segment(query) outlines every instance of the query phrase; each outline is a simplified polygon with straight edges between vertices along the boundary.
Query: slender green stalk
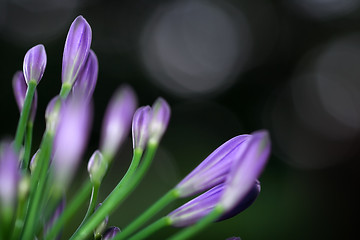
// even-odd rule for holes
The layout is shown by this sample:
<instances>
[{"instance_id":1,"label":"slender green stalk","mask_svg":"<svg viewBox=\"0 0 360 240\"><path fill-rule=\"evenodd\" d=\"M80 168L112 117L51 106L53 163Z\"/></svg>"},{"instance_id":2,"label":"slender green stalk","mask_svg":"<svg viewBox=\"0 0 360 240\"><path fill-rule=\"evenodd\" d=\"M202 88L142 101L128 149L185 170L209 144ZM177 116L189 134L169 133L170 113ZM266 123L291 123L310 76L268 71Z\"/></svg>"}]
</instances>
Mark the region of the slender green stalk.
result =
<instances>
[{"instance_id":1,"label":"slender green stalk","mask_svg":"<svg viewBox=\"0 0 360 240\"><path fill-rule=\"evenodd\" d=\"M15 137L15 141L14 146L16 151L19 152L20 149L22 144L29 115L33 99L33 98L37 84L36 80L31 80L28 85L23 107L21 113L17 128L16 134Z\"/></svg>"},{"instance_id":2,"label":"slender green stalk","mask_svg":"<svg viewBox=\"0 0 360 240\"><path fill-rule=\"evenodd\" d=\"M175 189L173 189L168 192L148 209L128 226L120 233L116 235L115 239L119 240L121 239L125 239L139 228L144 224L152 217L165 207L170 203L177 199L179 196L179 192Z\"/></svg>"},{"instance_id":3,"label":"slender green stalk","mask_svg":"<svg viewBox=\"0 0 360 240\"><path fill-rule=\"evenodd\" d=\"M29 239L33 237L34 232L37 228L38 218L35 217L38 214L41 203L44 198L43 193L46 183L46 177L50 158L52 149L53 136L46 131L41 146L41 150L39 154L39 158L34 173L34 177L33 175L31 180L30 195L30 200L29 204L28 213L25 220L24 228L21 236L25 239Z\"/></svg>"},{"instance_id":4,"label":"slender green stalk","mask_svg":"<svg viewBox=\"0 0 360 240\"><path fill-rule=\"evenodd\" d=\"M224 212L224 211L223 207L219 206L219 205L215 207L213 211L209 213L209 214L194 225L183 230L171 237L170 240L181 240L188 239L203 230L220 217Z\"/></svg>"},{"instance_id":5,"label":"slender green stalk","mask_svg":"<svg viewBox=\"0 0 360 240\"><path fill-rule=\"evenodd\" d=\"M127 179L127 181L123 181L123 184L119 183L115 188L105 200L102 205L97 210L88 220L71 238L73 240L84 239L91 234L92 231L102 222L104 218L112 213L130 193L134 190L141 180L145 174L151 164L153 158L155 154L157 148L157 144L148 144L148 146L144 158L143 162L135 173L133 177ZM137 154L134 151L134 159Z\"/></svg>"},{"instance_id":6,"label":"slender green stalk","mask_svg":"<svg viewBox=\"0 0 360 240\"><path fill-rule=\"evenodd\" d=\"M152 234L160 229L170 225L171 223L170 219L167 217L163 217L158 220L145 228L133 236L128 239L131 240L139 240L147 238ZM123 235L120 233L118 234L117 234L113 240L122 239L117 237Z\"/></svg>"},{"instance_id":7,"label":"slender green stalk","mask_svg":"<svg viewBox=\"0 0 360 240\"><path fill-rule=\"evenodd\" d=\"M31 121L29 121L27 125L25 140L25 148L23 164L22 163L21 167L25 172L28 168L30 159L31 149L32 142L33 128L33 122Z\"/></svg>"},{"instance_id":8,"label":"slender green stalk","mask_svg":"<svg viewBox=\"0 0 360 240\"><path fill-rule=\"evenodd\" d=\"M92 185L91 181L87 181L82 187L81 189L64 210L64 211L59 217L51 228L46 235L44 239L47 240L53 239L57 236L64 225L67 222L71 219L78 210L85 202L88 198L92 189L93 183Z\"/></svg>"}]
</instances>

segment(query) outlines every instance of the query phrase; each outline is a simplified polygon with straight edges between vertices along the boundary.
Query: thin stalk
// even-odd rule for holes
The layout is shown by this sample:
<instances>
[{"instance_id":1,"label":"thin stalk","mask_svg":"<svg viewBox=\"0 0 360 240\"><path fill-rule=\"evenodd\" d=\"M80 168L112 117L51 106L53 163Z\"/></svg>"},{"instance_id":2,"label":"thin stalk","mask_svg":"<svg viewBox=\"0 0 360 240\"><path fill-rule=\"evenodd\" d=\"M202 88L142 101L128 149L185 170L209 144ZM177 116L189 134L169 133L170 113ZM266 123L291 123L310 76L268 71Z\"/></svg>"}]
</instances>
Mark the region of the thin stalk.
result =
<instances>
[{"instance_id":1,"label":"thin stalk","mask_svg":"<svg viewBox=\"0 0 360 240\"><path fill-rule=\"evenodd\" d=\"M133 236L128 239L131 240L139 240L147 238L152 234L157 231L165 227L170 225L171 222L169 218L167 217L163 217L158 220L139 232ZM119 239L121 239L116 237L121 235L122 234L117 234L113 240Z\"/></svg>"},{"instance_id":2,"label":"thin stalk","mask_svg":"<svg viewBox=\"0 0 360 240\"><path fill-rule=\"evenodd\" d=\"M22 163L21 168L25 171L28 169L29 165L31 150L32 143L33 127L33 122L31 121L29 121L27 125L26 133L25 138L25 148L23 164Z\"/></svg>"},{"instance_id":3,"label":"thin stalk","mask_svg":"<svg viewBox=\"0 0 360 240\"><path fill-rule=\"evenodd\" d=\"M23 106L20 116L16 132L14 146L17 153L20 149L22 144L29 115L32 104L33 99L37 83L35 80L31 80L28 85L28 86Z\"/></svg>"},{"instance_id":4,"label":"thin stalk","mask_svg":"<svg viewBox=\"0 0 360 240\"><path fill-rule=\"evenodd\" d=\"M59 217L53 225L46 235L44 239L47 240L53 239L57 236L64 225L67 222L71 219L78 210L85 202L88 198L92 189L93 183L92 185L91 181L87 181L82 187L81 189L64 210L64 211Z\"/></svg>"},{"instance_id":5,"label":"thin stalk","mask_svg":"<svg viewBox=\"0 0 360 240\"><path fill-rule=\"evenodd\" d=\"M176 189L172 189L156 202L141 215L135 220L131 222L131 224L124 229L121 233L117 234L115 238L116 240L125 239L139 228L144 224L156 214L169 204L175 200L179 197L178 191Z\"/></svg>"},{"instance_id":6,"label":"thin stalk","mask_svg":"<svg viewBox=\"0 0 360 240\"><path fill-rule=\"evenodd\" d=\"M190 239L190 237L194 236L198 233L203 230L216 220L223 214L224 210L220 205L216 206L212 212L211 212L197 223L194 225L184 229L169 239L172 240L181 240Z\"/></svg>"},{"instance_id":7,"label":"thin stalk","mask_svg":"<svg viewBox=\"0 0 360 240\"><path fill-rule=\"evenodd\" d=\"M94 229L102 222L104 218L114 211L126 198L136 187L144 176L150 165L155 154L157 148L157 144L148 144L146 152L144 158L143 162L135 173L133 177L129 177L126 181L120 182L105 200L101 206L97 210L88 220L71 238L73 240L84 239L91 234ZM136 156L136 152L134 152L134 159ZM138 156L140 158L142 156Z\"/></svg>"}]
</instances>

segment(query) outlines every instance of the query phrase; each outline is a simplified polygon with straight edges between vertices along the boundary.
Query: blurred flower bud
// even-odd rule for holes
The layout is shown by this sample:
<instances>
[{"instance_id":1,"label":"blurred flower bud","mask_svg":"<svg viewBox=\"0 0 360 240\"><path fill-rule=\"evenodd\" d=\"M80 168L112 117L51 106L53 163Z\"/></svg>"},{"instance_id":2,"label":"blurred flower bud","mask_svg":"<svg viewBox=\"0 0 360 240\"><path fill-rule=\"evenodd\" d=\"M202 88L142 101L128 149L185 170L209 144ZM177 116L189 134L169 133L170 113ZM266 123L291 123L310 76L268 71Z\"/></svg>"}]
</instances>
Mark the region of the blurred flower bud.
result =
<instances>
[{"instance_id":1,"label":"blurred flower bud","mask_svg":"<svg viewBox=\"0 0 360 240\"><path fill-rule=\"evenodd\" d=\"M223 194L219 204L228 211L232 209L236 206L238 202L242 200L252 187L265 166L268 158L269 158L271 145L269 135L266 130L261 130L251 134L251 138L245 143L246 145L245 151L238 151L236 159L230 171L226 180L226 186Z\"/></svg>"},{"instance_id":2,"label":"blurred flower bud","mask_svg":"<svg viewBox=\"0 0 360 240\"><path fill-rule=\"evenodd\" d=\"M19 166L19 161L18 157L15 152L13 145L9 142L2 142L0 145L0 205L7 207L13 207L16 202L17 193L18 189L18 183L20 178L20 174L18 166Z\"/></svg>"},{"instance_id":3,"label":"blurred flower bud","mask_svg":"<svg viewBox=\"0 0 360 240\"><path fill-rule=\"evenodd\" d=\"M39 44L30 49L26 54L24 58L23 67L23 71L25 80L28 85L31 81L35 81L37 85L40 81L44 73L47 62L47 58L44 46L41 44Z\"/></svg>"},{"instance_id":4,"label":"blurred flower bud","mask_svg":"<svg viewBox=\"0 0 360 240\"><path fill-rule=\"evenodd\" d=\"M63 84L66 83L72 86L74 83L86 60L87 59L91 43L92 34L90 26L87 22L82 16L78 16L73 22L70 27L66 40L64 49L62 65L62 80Z\"/></svg>"},{"instance_id":5,"label":"blurred flower bud","mask_svg":"<svg viewBox=\"0 0 360 240\"><path fill-rule=\"evenodd\" d=\"M128 86L124 86L116 91L109 103L107 108L103 122L101 134L101 140L100 149L103 154L112 158L115 154L119 147L127 136L130 130L130 126L132 118L136 108L137 103L136 96L132 89Z\"/></svg>"},{"instance_id":6,"label":"blurred flower bud","mask_svg":"<svg viewBox=\"0 0 360 240\"><path fill-rule=\"evenodd\" d=\"M110 216L106 216L104 220L101 222L99 226L95 228L94 233L94 238L97 239L99 238L104 231L108 223L109 217ZM97 207L96 206L95 211L103 204L101 203L99 203Z\"/></svg>"},{"instance_id":7,"label":"blurred flower bud","mask_svg":"<svg viewBox=\"0 0 360 240\"><path fill-rule=\"evenodd\" d=\"M217 206L220 200L226 186L222 183L202 194L178 208L169 214L167 215L170 219L171 225L175 227L186 227L194 224L207 215ZM244 198L239 201L236 206L232 209L226 211L217 221L221 221L235 216L250 206L256 199L260 192L260 185L257 180L253 185L250 191L246 194Z\"/></svg>"},{"instance_id":8,"label":"blurred flower bud","mask_svg":"<svg viewBox=\"0 0 360 240\"><path fill-rule=\"evenodd\" d=\"M167 128L170 117L171 110L167 102L162 98L158 98L154 103L152 107L152 113L153 111L152 117L149 128L149 142L153 143L158 144L160 140L165 132Z\"/></svg>"},{"instance_id":9,"label":"blurred flower bud","mask_svg":"<svg viewBox=\"0 0 360 240\"><path fill-rule=\"evenodd\" d=\"M40 149L38 149L33 156L30 162L30 172L32 173L34 172L37 165L39 153L40 151Z\"/></svg>"},{"instance_id":10,"label":"blurred flower bud","mask_svg":"<svg viewBox=\"0 0 360 240\"><path fill-rule=\"evenodd\" d=\"M103 236L102 240L110 240L114 238L120 231L121 230L117 227L111 226L113 227L108 228L103 235Z\"/></svg>"},{"instance_id":11,"label":"blurred flower bud","mask_svg":"<svg viewBox=\"0 0 360 240\"><path fill-rule=\"evenodd\" d=\"M94 52L90 49L89 52L87 59L84 66L78 76L72 89L74 95L80 95L85 101L89 101L91 99L96 85L98 73L98 61L96 56Z\"/></svg>"},{"instance_id":12,"label":"blurred flower bud","mask_svg":"<svg viewBox=\"0 0 360 240\"><path fill-rule=\"evenodd\" d=\"M55 182L60 187L66 187L77 168L81 156L86 146L88 138L90 126L92 122L92 113L90 105L79 99L74 96L69 98L62 104L59 115L59 120L54 141L54 158L52 162L55 178Z\"/></svg>"},{"instance_id":13,"label":"blurred flower bud","mask_svg":"<svg viewBox=\"0 0 360 240\"><path fill-rule=\"evenodd\" d=\"M12 81L15 99L17 103L20 112L21 112L24 104L27 89L27 85L23 74L22 71L17 71L14 76ZM35 90L34 98L32 104L30 118L31 121L34 122L37 106L37 91Z\"/></svg>"},{"instance_id":14,"label":"blurred flower bud","mask_svg":"<svg viewBox=\"0 0 360 240\"><path fill-rule=\"evenodd\" d=\"M91 181L96 184L100 184L107 170L108 165L106 161L104 160L102 155L100 151L98 150L96 150L91 157L88 163L88 170L90 177Z\"/></svg>"},{"instance_id":15,"label":"blurred flower bud","mask_svg":"<svg viewBox=\"0 0 360 240\"><path fill-rule=\"evenodd\" d=\"M233 163L236 159L237 155L237 151L234 151L242 146L245 146L245 142L250 138L250 135L239 135L229 140L223 144L214 151L189 174L176 186L181 197L186 197L209 189L225 181L228 174ZM242 151L244 151L244 147L241 147Z\"/></svg>"},{"instance_id":16,"label":"blurred flower bud","mask_svg":"<svg viewBox=\"0 0 360 240\"><path fill-rule=\"evenodd\" d=\"M134 149L139 148L139 149L144 150L148 140L149 130L149 124L152 116L152 109L148 106L144 106L146 107L140 107L135 113L133 117L132 126L133 147Z\"/></svg>"},{"instance_id":17,"label":"blurred flower bud","mask_svg":"<svg viewBox=\"0 0 360 240\"><path fill-rule=\"evenodd\" d=\"M30 178L29 174L24 174L22 178L20 180L19 184L18 193L19 199L26 199L29 193L30 187Z\"/></svg>"}]
</instances>

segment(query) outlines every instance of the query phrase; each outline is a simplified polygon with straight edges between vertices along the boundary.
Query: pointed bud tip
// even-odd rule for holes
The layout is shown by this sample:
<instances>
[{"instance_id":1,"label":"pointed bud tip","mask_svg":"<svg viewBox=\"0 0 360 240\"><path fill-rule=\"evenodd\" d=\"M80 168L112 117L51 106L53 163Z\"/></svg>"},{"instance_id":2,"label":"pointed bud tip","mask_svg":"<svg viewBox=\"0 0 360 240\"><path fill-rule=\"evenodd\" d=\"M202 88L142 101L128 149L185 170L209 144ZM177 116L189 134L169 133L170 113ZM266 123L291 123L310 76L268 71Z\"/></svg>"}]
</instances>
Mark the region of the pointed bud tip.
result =
<instances>
[{"instance_id":1,"label":"pointed bud tip","mask_svg":"<svg viewBox=\"0 0 360 240\"><path fill-rule=\"evenodd\" d=\"M44 45L40 44L37 45L28 50L24 58L23 67L23 71L25 80L28 85L30 81L34 81L38 84L40 81L44 73L47 62L47 58L45 49Z\"/></svg>"}]
</instances>

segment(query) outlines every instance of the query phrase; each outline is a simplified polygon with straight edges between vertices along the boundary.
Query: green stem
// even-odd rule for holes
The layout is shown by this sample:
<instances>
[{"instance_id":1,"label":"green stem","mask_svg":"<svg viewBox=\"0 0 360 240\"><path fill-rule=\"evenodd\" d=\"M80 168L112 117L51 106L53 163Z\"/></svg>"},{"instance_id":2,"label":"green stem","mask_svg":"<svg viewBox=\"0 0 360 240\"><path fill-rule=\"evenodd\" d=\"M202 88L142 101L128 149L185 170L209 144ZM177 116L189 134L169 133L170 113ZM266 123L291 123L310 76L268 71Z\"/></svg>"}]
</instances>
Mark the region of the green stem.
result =
<instances>
[{"instance_id":1,"label":"green stem","mask_svg":"<svg viewBox=\"0 0 360 240\"><path fill-rule=\"evenodd\" d=\"M224 213L224 208L219 205L215 207L213 211L209 213L209 214L194 225L183 230L171 237L170 240L181 240L188 239L203 230L216 220Z\"/></svg>"},{"instance_id":2,"label":"green stem","mask_svg":"<svg viewBox=\"0 0 360 240\"><path fill-rule=\"evenodd\" d=\"M23 194L19 194L17 208L16 219L14 225L14 227L11 240L12 239L14 240L18 240L22 229L24 224L24 220L26 215L26 209L28 201L27 196L28 195ZM24 173L27 174L22 177L27 179L27 175L29 173Z\"/></svg>"},{"instance_id":3,"label":"green stem","mask_svg":"<svg viewBox=\"0 0 360 240\"><path fill-rule=\"evenodd\" d=\"M151 164L153 158L155 154L157 148L157 144L148 144L146 152L144 158L143 162L138 169L134 176L127 178L127 181L121 181L110 194L105 200L102 205L97 210L88 220L71 238L73 240L84 239L91 234L91 233L103 220L107 216L115 210L128 195L130 193L134 190L145 174ZM139 154L134 153L134 158ZM142 157L138 155L139 159ZM120 183L124 182L124 184Z\"/></svg>"},{"instance_id":4,"label":"green stem","mask_svg":"<svg viewBox=\"0 0 360 240\"><path fill-rule=\"evenodd\" d=\"M46 240L55 239L66 222L68 222L84 203L89 196L93 185L91 181L87 181L82 187L81 189L78 193L73 199L67 206L64 210L64 211L59 217L46 235L44 239Z\"/></svg>"},{"instance_id":5,"label":"green stem","mask_svg":"<svg viewBox=\"0 0 360 240\"><path fill-rule=\"evenodd\" d=\"M147 238L152 234L157 231L164 227L169 226L171 223L170 219L167 217L163 217L161 218L147 227L136 234L130 238L128 239L131 240L139 240ZM115 240L122 239L117 237L123 235L121 233L117 234L113 240Z\"/></svg>"},{"instance_id":6,"label":"green stem","mask_svg":"<svg viewBox=\"0 0 360 240\"><path fill-rule=\"evenodd\" d=\"M71 90L72 86L71 84L67 83L63 83L61 87L60 94L59 94L61 99L66 99Z\"/></svg>"},{"instance_id":7,"label":"green stem","mask_svg":"<svg viewBox=\"0 0 360 240\"><path fill-rule=\"evenodd\" d=\"M30 200L29 204L28 213L26 217L23 231L22 235L23 239L29 239L33 238L34 231L37 229L37 225L39 218L36 217L39 213L40 206L44 198L43 194L46 183L46 177L50 158L52 149L53 136L46 131L41 146L41 150L39 154L39 158L34 172L34 176L32 176L30 190Z\"/></svg>"},{"instance_id":8,"label":"green stem","mask_svg":"<svg viewBox=\"0 0 360 240\"><path fill-rule=\"evenodd\" d=\"M152 217L170 203L177 199L179 196L177 189L173 189L168 192L161 198L149 208L141 215L121 232L121 233L117 234L115 239L120 240L120 239L124 239L128 236L132 234L134 232L144 224Z\"/></svg>"},{"instance_id":9,"label":"green stem","mask_svg":"<svg viewBox=\"0 0 360 240\"><path fill-rule=\"evenodd\" d=\"M37 83L35 80L31 80L28 85L28 86L23 106L18 124L16 133L14 146L16 151L19 152L20 149L22 144L26 127L29 116L30 111Z\"/></svg>"},{"instance_id":10,"label":"green stem","mask_svg":"<svg viewBox=\"0 0 360 240\"><path fill-rule=\"evenodd\" d=\"M28 168L30 159L31 149L32 142L33 128L33 122L31 121L29 121L27 125L27 127L25 139L25 148L23 164L22 165L21 167L25 172Z\"/></svg>"}]
</instances>

